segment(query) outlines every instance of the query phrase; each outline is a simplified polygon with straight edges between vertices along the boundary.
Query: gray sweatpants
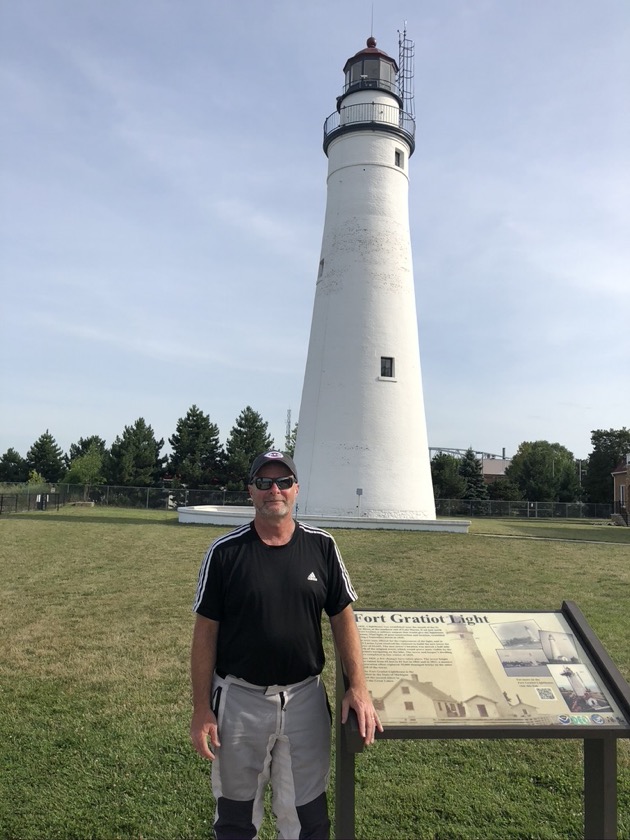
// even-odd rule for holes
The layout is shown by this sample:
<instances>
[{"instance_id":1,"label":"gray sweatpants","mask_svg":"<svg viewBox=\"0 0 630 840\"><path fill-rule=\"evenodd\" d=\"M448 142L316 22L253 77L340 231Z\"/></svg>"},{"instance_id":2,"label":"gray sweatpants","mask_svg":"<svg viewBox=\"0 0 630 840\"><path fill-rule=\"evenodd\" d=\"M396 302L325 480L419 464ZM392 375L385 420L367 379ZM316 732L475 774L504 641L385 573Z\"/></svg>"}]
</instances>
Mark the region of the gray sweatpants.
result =
<instances>
[{"instance_id":1,"label":"gray sweatpants","mask_svg":"<svg viewBox=\"0 0 630 840\"><path fill-rule=\"evenodd\" d=\"M264 811L264 791L270 781L272 788L272 804L280 840L315 838L326 840L329 835L326 795L330 769L331 716L324 686L319 675L293 685L261 687L231 676L221 677L214 673L212 706L217 717L220 743L212 769L212 788L216 800L215 829L217 840L257 838Z\"/></svg>"}]
</instances>

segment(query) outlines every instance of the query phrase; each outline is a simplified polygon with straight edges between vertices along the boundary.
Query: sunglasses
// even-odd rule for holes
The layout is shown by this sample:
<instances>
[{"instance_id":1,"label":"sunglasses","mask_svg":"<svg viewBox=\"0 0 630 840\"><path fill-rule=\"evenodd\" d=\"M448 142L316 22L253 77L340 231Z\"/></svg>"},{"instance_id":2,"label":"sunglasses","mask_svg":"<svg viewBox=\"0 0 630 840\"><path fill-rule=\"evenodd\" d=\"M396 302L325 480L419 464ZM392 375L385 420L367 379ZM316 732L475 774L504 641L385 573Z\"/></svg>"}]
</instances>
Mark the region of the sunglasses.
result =
<instances>
[{"instance_id":1,"label":"sunglasses","mask_svg":"<svg viewBox=\"0 0 630 840\"><path fill-rule=\"evenodd\" d=\"M256 477L252 482L258 490L270 490L274 483L279 490L285 490L292 487L296 480L293 476L287 476L285 477Z\"/></svg>"}]
</instances>

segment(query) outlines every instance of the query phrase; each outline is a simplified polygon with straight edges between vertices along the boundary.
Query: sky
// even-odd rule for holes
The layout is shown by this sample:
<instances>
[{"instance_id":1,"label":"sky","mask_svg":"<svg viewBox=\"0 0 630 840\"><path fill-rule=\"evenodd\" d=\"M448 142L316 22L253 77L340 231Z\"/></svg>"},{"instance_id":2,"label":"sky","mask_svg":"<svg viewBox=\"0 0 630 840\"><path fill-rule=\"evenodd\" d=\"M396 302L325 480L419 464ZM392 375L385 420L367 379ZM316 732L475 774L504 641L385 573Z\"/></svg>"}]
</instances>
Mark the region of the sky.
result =
<instances>
[{"instance_id":1,"label":"sky","mask_svg":"<svg viewBox=\"0 0 630 840\"><path fill-rule=\"evenodd\" d=\"M22 456L46 429L64 451L81 437L97 434L110 444L141 416L165 442L194 403L219 426L222 443L248 404L262 415L277 446L284 446L288 410L292 426L298 419L326 202L326 158L322 149L322 127L343 88L343 66L373 32L379 48L397 58L400 29L415 43L416 150L410 162L410 216L428 445L513 455L522 441L549 439L587 458L591 430L630 427L630 4L625 0L373 0L267 0L54 0L19 0L0 8L0 455L13 446Z\"/></svg>"}]
</instances>

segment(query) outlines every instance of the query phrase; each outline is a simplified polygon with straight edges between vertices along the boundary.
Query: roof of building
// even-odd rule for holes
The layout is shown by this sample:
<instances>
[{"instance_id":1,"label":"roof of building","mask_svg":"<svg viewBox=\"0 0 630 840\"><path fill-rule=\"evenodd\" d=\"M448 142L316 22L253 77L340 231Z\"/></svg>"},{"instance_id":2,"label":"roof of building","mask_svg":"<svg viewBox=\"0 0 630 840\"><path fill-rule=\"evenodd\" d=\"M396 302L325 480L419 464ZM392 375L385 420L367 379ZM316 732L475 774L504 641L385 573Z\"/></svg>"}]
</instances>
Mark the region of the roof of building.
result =
<instances>
[{"instance_id":1,"label":"roof of building","mask_svg":"<svg viewBox=\"0 0 630 840\"><path fill-rule=\"evenodd\" d=\"M376 39L371 36L367 41L366 47L356 53L355 55L348 59L344 67L344 72L346 72L349 66L355 63L361 56L369 58L383 58L394 65L396 72L398 72L398 66L396 61L386 53L376 47Z\"/></svg>"},{"instance_id":2,"label":"roof of building","mask_svg":"<svg viewBox=\"0 0 630 840\"><path fill-rule=\"evenodd\" d=\"M419 692L432 700L437 701L454 703L458 702L451 695L447 694L434 686L432 682L421 682L416 679L401 678L383 695L383 699L390 695L397 688L403 684L408 686Z\"/></svg>"},{"instance_id":3,"label":"roof of building","mask_svg":"<svg viewBox=\"0 0 630 840\"><path fill-rule=\"evenodd\" d=\"M511 459L492 458L484 458L482 461L482 471L483 475L492 475L503 476L507 467L511 464Z\"/></svg>"}]
</instances>

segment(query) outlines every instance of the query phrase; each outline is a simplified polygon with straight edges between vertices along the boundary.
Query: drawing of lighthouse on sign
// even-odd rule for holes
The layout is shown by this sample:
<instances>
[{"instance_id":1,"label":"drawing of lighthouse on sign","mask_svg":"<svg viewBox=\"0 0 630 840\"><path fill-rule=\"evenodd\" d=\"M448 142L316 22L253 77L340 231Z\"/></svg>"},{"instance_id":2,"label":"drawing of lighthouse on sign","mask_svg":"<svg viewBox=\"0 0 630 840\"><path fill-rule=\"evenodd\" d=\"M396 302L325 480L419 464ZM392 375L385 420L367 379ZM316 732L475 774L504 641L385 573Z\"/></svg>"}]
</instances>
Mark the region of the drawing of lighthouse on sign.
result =
<instances>
[{"instance_id":1,"label":"drawing of lighthouse on sign","mask_svg":"<svg viewBox=\"0 0 630 840\"><path fill-rule=\"evenodd\" d=\"M589 666L589 659L560 613L530 614L402 612L356 611L356 619L363 646L368 685L383 725L559 725L628 725L619 709L601 686Z\"/></svg>"}]
</instances>

